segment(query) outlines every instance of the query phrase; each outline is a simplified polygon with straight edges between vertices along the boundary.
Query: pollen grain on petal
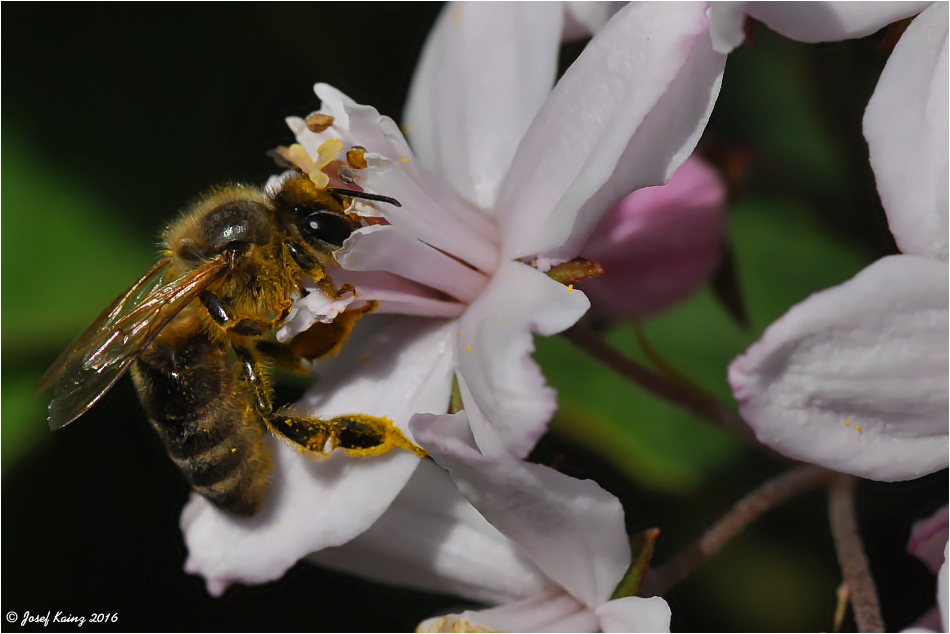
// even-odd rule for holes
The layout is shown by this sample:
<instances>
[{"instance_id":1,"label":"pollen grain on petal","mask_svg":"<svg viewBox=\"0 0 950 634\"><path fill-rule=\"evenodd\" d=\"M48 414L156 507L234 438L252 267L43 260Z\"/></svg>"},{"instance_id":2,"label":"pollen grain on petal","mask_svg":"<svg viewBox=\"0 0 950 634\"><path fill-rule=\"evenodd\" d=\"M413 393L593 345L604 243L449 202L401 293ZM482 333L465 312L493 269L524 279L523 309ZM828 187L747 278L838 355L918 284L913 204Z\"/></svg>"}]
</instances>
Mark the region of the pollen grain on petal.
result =
<instances>
[{"instance_id":1,"label":"pollen grain on petal","mask_svg":"<svg viewBox=\"0 0 950 634\"><path fill-rule=\"evenodd\" d=\"M466 351L471 352L472 350L471 346L467 346L466 349Z\"/></svg>"}]
</instances>

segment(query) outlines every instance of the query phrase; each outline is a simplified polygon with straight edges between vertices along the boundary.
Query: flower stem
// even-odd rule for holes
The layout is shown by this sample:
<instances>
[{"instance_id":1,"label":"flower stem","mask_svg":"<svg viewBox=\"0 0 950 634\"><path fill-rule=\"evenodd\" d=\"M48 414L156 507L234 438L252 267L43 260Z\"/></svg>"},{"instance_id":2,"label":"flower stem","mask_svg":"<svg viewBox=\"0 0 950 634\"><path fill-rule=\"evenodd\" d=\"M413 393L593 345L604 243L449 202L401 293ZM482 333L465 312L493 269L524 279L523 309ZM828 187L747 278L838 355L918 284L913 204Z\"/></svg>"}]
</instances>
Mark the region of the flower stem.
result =
<instances>
[{"instance_id":1,"label":"flower stem","mask_svg":"<svg viewBox=\"0 0 950 634\"><path fill-rule=\"evenodd\" d=\"M739 501L695 542L660 566L656 567L648 589L657 594L662 594L681 581L762 514L792 496L827 480L832 475L828 470L812 465L799 465L764 483Z\"/></svg>"},{"instance_id":2,"label":"flower stem","mask_svg":"<svg viewBox=\"0 0 950 634\"><path fill-rule=\"evenodd\" d=\"M752 431L739 415L713 397L703 392L695 390L654 372L618 350L592 329L579 322L562 333L565 338L622 376L651 393L693 414L710 421L745 440L757 444Z\"/></svg>"},{"instance_id":3,"label":"flower stem","mask_svg":"<svg viewBox=\"0 0 950 634\"><path fill-rule=\"evenodd\" d=\"M830 486L829 505L829 517L837 555L848 590L859 632L885 632L874 582L857 528L854 504L854 477L842 474L835 474Z\"/></svg>"}]
</instances>

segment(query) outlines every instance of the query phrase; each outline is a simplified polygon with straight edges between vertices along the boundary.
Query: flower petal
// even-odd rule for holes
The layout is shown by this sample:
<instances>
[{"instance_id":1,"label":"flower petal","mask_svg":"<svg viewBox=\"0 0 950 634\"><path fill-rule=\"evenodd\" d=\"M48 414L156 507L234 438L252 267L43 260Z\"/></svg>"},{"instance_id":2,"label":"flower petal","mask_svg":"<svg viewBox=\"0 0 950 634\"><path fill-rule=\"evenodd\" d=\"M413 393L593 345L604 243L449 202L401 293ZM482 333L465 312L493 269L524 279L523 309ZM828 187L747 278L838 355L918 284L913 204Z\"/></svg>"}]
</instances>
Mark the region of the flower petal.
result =
<instances>
[{"instance_id":1,"label":"flower petal","mask_svg":"<svg viewBox=\"0 0 950 634\"><path fill-rule=\"evenodd\" d=\"M910 479L947 467L948 447L948 290L947 265L912 256L890 256L872 264L846 283L810 296L769 327L760 340L729 366L729 380L742 412L761 442L788 456L863 477L887 481Z\"/></svg>"},{"instance_id":2,"label":"flower petal","mask_svg":"<svg viewBox=\"0 0 950 634\"><path fill-rule=\"evenodd\" d=\"M863 123L878 190L895 240L903 252L947 261L948 257L948 133L948 26L948 4L937 2L917 17L906 30L891 55L866 110Z\"/></svg>"},{"instance_id":3,"label":"flower petal","mask_svg":"<svg viewBox=\"0 0 950 634\"><path fill-rule=\"evenodd\" d=\"M400 492L420 461L415 455L400 449L377 457L353 458L336 451L325 460L312 460L288 444L271 439L275 466L261 511L253 518L236 518L217 509L195 494L182 514L182 528L189 553L185 571L204 576L210 593L219 596L232 582L261 583L278 578L300 558L313 551L345 543L371 526ZM355 336L340 357L325 365L324 379L306 395L298 408L311 415L327 417L356 412L389 417L406 432L405 424L415 411L445 412L451 387L451 337L455 336L450 323L402 319L361 338Z\"/></svg>"},{"instance_id":4,"label":"flower petal","mask_svg":"<svg viewBox=\"0 0 950 634\"><path fill-rule=\"evenodd\" d=\"M345 269L360 271L385 271L412 280L443 292L466 303L476 298L488 281L486 276L392 226L377 225L359 229L348 238L342 248L334 254L337 260Z\"/></svg>"},{"instance_id":5,"label":"flower petal","mask_svg":"<svg viewBox=\"0 0 950 634\"><path fill-rule=\"evenodd\" d=\"M631 3L617 13L590 43L557 84L522 141L499 196L498 213L503 226L502 258L512 259L554 251L552 257L566 259L575 256L604 213L634 189L665 183L692 151L702 131L718 93L725 57L712 51L707 29L706 6L701 3Z\"/></svg>"},{"instance_id":6,"label":"flower petal","mask_svg":"<svg viewBox=\"0 0 950 634\"><path fill-rule=\"evenodd\" d=\"M938 510L929 518L915 522L912 528L910 539L907 548L907 552L919 558L932 572L937 573L939 569L945 562L944 551L948 541L948 524L950 524L950 516L948 516L948 507L945 506Z\"/></svg>"},{"instance_id":7,"label":"flower petal","mask_svg":"<svg viewBox=\"0 0 950 634\"><path fill-rule=\"evenodd\" d=\"M670 632L671 612L669 606L665 600L659 597L644 598L640 597L626 597L610 601L600 607L595 611L600 622L602 632Z\"/></svg>"},{"instance_id":8,"label":"flower petal","mask_svg":"<svg viewBox=\"0 0 950 634\"><path fill-rule=\"evenodd\" d=\"M618 500L592 481L574 479L545 466L528 463L508 455L487 457L477 449L469 429L467 415L478 407L465 402L466 410L453 415L416 415L410 423L418 441L442 467L448 470L463 496L499 531L517 544L548 577L565 589L576 599L592 609L607 601L630 563L630 550L625 531L623 510Z\"/></svg>"},{"instance_id":9,"label":"flower petal","mask_svg":"<svg viewBox=\"0 0 950 634\"><path fill-rule=\"evenodd\" d=\"M507 262L492 278L487 287L462 316L456 344L459 374L469 390L473 399L490 423L491 435L476 433L480 448L487 454L511 453L520 457L527 455L542 434L556 407L555 391L547 386L537 364L529 357L534 349L532 332L547 336L560 332L574 324L588 310L589 302L582 292L570 290L533 268L519 262Z\"/></svg>"},{"instance_id":10,"label":"flower petal","mask_svg":"<svg viewBox=\"0 0 950 634\"><path fill-rule=\"evenodd\" d=\"M948 631L948 612L950 612L948 608L948 602L950 602L950 588L948 588L948 567L947 563L948 557L948 551L950 551L950 544L949 542L944 551L944 562L939 571L937 582L937 602L941 617L943 627L943 631Z\"/></svg>"},{"instance_id":11,"label":"flower petal","mask_svg":"<svg viewBox=\"0 0 950 634\"><path fill-rule=\"evenodd\" d=\"M507 632L598 632L598 622L593 612L561 589L554 588L523 600L494 608L477 611L466 611L458 615L453 614L429 619L419 625L417 632L462 632L483 631L486 627L490 631Z\"/></svg>"},{"instance_id":12,"label":"flower petal","mask_svg":"<svg viewBox=\"0 0 950 634\"><path fill-rule=\"evenodd\" d=\"M422 461L406 486L389 508L370 529L346 544L314 553L307 558L311 562L378 581L432 592L449 593L476 600L497 603L513 601L542 591L551 582L521 553L519 548L496 530L463 498L446 472L430 461Z\"/></svg>"},{"instance_id":13,"label":"flower petal","mask_svg":"<svg viewBox=\"0 0 950 634\"><path fill-rule=\"evenodd\" d=\"M470 202L484 209L491 209L519 142L554 84L563 20L563 8L557 3L482 3L454 2L445 6L424 48L409 94L405 118L413 148L422 164L439 176Z\"/></svg>"},{"instance_id":14,"label":"flower petal","mask_svg":"<svg viewBox=\"0 0 950 634\"><path fill-rule=\"evenodd\" d=\"M710 33L713 50L719 53L727 54L742 44L746 37L744 30L746 19L746 9L749 2L720 0L722 1L711 2L708 12Z\"/></svg>"},{"instance_id":15,"label":"flower petal","mask_svg":"<svg viewBox=\"0 0 950 634\"><path fill-rule=\"evenodd\" d=\"M594 313L613 318L624 318L644 315L662 310L683 299L713 273L720 255L723 232L723 215L726 191L716 171L695 154L683 164L666 185L640 189L627 196L604 217L581 252L582 256L600 264L605 271L603 275L580 281L577 285L590 299Z\"/></svg>"},{"instance_id":16,"label":"flower petal","mask_svg":"<svg viewBox=\"0 0 950 634\"><path fill-rule=\"evenodd\" d=\"M928 6L930 2L817 1L813 2L749 2L746 11L750 16L765 23L768 27L786 37L803 42L821 42L842 40L863 37L871 34L895 21L917 14Z\"/></svg>"},{"instance_id":17,"label":"flower petal","mask_svg":"<svg viewBox=\"0 0 950 634\"><path fill-rule=\"evenodd\" d=\"M625 2L618 2L591 0L570 0L562 3L565 11L564 22L564 29L562 33L562 41L568 41L590 37L597 34L606 24L612 16L624 6Z\"/></svg>"}]
</instances>

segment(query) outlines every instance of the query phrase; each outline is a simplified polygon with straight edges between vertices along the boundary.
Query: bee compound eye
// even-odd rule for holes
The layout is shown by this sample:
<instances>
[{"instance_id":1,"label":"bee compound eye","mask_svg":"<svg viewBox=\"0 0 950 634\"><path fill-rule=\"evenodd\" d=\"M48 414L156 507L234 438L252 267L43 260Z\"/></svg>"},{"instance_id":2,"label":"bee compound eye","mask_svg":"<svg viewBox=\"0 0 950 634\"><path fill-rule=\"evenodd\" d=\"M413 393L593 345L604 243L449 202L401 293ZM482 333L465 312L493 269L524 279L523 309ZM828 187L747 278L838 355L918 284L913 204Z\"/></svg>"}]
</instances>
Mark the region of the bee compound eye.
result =
<instances>
[{"instance_id":1,"label":"bee compound eye","mask_svg":"<svg viewBox=\"0 0 950 634\"><path fill-rule=\"evenodd\" d=\"M356 227L349 219L333 213L325 212L316 212L309 215L300 222L299 227L303 238L311 243L319 240L340 247Z\"/></svg>"}]
</instances>

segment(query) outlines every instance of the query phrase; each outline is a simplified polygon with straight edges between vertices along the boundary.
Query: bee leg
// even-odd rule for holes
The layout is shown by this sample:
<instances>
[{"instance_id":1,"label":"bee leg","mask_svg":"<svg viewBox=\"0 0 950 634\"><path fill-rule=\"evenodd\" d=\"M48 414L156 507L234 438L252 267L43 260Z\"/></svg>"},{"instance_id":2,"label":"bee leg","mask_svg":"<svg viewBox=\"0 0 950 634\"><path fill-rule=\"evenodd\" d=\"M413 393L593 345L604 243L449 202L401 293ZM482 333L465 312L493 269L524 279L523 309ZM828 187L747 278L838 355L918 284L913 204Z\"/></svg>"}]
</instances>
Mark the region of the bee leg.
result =
<instances>
[{"instance_id":1,"label":"bee leg","mask_svg":"<svg viewBox=\"0 0 950 634\"><path fill-rule=\"evenodd\" d=\"M198 296L201 302L214 321L229 331L242 336L258 337L274 328L276 324L269 320L251 317L235 316L222 299L210 291L204 291Z\"/></svg>"},{"instance_id":2,"label":"bee leg","mask_svg":"<svg viewBox=\"0 0 950 634\"><path fill-rule=\"evenodd\" d=\"M241 364L243 373L253 394L255 405L272 431L302 448L315 453L326 454L338 447L353 455L378 455L396 448L404 448L423 458L427 455L425 450L411 442L390 419L360 414L341 416L329 419L293 416L273 412L269 389L258 361L250 350L241 345L233 345Z\"/></svg>"},{"instance_id":3,"label":"bee leg","mask_svg":"<svg viewBox=\"0 0 950 634\"><path fill-rule=\"evenodd\" d=\"M301 244L291 239L286 239L283 244L297 265L315 281L322 292L330 298L340 298L347 293L355 293L355 288L350 284L343 284L339 289L335 288L327 276L323 264L309 253Z\"/></svg>"},{"instance_id":4,"label":"bee leg","mask_svg":"<svg viewBox=\"0 0 950 634\"><path fill-rule=\"evenodd\" d=\"M369 456L382 454L401 447L421 457L427 457L426 451L412 442L387 418L357 414L325 419L289 416L278 413L265 416L269 426L274 432L302 448L315 453L327 454L336 448L342 449L349 455Z\"/></svg>"}]
</instances>

